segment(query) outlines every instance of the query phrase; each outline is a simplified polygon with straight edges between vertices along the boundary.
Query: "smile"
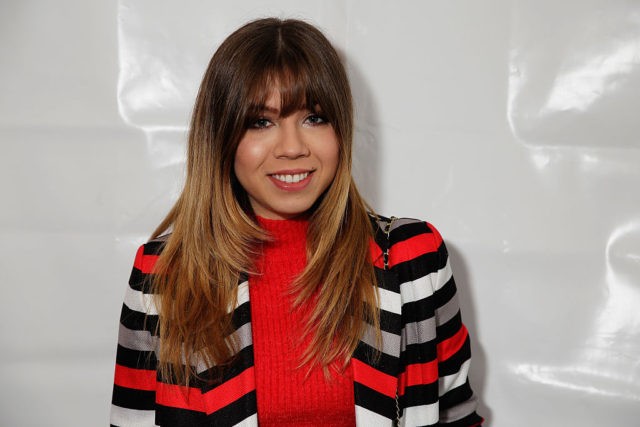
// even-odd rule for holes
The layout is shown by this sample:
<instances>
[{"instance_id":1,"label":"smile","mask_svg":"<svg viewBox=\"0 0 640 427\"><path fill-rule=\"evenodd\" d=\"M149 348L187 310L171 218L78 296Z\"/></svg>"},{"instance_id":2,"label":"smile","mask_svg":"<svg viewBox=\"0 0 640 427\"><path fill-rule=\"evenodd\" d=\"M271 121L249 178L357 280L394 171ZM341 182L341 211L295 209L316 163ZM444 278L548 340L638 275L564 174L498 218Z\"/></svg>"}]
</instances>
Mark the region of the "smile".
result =
<instances>
[{"instance_id":1,"label":"smile","mask_svg":"<svg viewBox=\"0 0 640 427\"><path fill-rule=\"evenodd\" d=\"M284 183L297 183L305 179L309 176L309 172L303 172L305 173L289 174L276 174L270 175L274 178Z\"/></svg>"}]
</instances>

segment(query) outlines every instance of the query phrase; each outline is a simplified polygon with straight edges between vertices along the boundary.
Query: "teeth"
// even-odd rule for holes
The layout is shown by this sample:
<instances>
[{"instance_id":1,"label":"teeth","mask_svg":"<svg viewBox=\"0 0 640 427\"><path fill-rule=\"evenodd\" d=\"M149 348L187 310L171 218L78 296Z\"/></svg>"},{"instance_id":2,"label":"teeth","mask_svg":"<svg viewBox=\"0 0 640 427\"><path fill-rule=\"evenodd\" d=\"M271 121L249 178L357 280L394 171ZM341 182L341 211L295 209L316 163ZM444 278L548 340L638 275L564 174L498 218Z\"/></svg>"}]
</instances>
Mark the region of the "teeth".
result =
<instances>
[{"instance_id":1,"label":"teeth","mask_svg":"<svg viewBox=\"0 0 640 427\"><path fill-rule=\"evenodd\" d=\"M290 175L292 174L273 174L272 176L278 180L287 183L297 183L305 179L309 175L309 171L304 173Z\"/></svg>"}]
</instances>

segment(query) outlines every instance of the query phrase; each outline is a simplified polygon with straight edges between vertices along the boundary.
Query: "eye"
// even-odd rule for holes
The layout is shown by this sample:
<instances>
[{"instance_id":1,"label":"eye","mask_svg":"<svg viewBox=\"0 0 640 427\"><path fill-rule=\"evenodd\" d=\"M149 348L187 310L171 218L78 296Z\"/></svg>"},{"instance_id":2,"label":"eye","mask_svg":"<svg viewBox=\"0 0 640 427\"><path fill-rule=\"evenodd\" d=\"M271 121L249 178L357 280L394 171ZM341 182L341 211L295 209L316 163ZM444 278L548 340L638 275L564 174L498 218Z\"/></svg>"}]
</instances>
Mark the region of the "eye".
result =
<instances>
[{"instance_id":1,"label":"eye","mask_svg":"<svg viewBox=\"0 0 640 427\"><path fill-rule=\"evenodd\" d=\"M317 114L311 114L306 117L304 122L312 126L317 126L325 124L329 124L327 118L321 115Z\"/></svg>"},{"instance_id":2,"label":"eye","mask_svg":"<svg viewBox=\"0 0 640 427\"><path fill-rule=\"evenodd\" d=\"M248 128L253 129L265 129L270 127L274 124L268 119L263 117L253 120L249 121L249 125Z\"/></svg>"}]
</instances>

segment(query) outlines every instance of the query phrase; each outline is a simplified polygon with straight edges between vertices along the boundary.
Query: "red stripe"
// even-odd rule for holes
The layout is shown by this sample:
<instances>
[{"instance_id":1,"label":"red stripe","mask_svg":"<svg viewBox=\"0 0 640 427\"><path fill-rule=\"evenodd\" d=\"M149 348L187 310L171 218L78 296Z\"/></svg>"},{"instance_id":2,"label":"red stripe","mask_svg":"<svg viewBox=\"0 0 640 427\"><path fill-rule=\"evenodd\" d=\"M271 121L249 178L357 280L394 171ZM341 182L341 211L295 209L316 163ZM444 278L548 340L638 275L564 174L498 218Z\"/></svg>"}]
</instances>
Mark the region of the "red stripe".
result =
<instances>
[{"instance_id":1,"label":"red stripe","mask_svg":"<svg viewBox=\"0 0 640 427\"><path fill-rule=\"evenodd\" d=\"M404 372L400 375L398 391L399 395L403 395L406 387L416 385L429 384L438 380L438 368L436 359L428 362L420 364L412 364L407 366Z\"/></svg>"},{"instance_id":2,"label":"red stripe","mask_svg":"<svg viewBox=\"0 0 640 427\"><path fill-rule=\"evenodd\" d=\"M366 386L380 393L390 397L395 398L396 390L398 382L397 378L379 371L372 367L357 359L353 358L351 361L353 371L354 381Z\"/></svg>"},{"instance_id":3,"label":"red stripe","mask_svg":"<svg viewBox=\"0 0 640 427\"><path fill-rule=\"evenodd\" d=\"M393 245L390 251L389 262L390 267L413 259L427 253L436 252L439 245L435 244L434 239L434 235L430 233L423 233Z\"/></svg>"},{"instance_id":4,"label":"red stripe","mask_svg":"<svg viewBox=\"0 0 640 427\"><path fill-rule=\"evenodd\" d=\"M377 245L373 239L370 239L369 244L369 250L371 259L375 267L379 268L384 269L384 265L383 254L382 249Z\"/></svg>"},{"instance_id":5,"label":"red stripe","mask_svg":"<svg viewBox=\"0 0 640 427\"><path fill-rule=\"evenodd\" d=\"M119 386L133 389L151 391L155 390L156 380L156 370L150 370L131 368L116 364L115 371L115 376L114 383Z\"/></svg>"},{"instance_id":6,"label":"red stripe","mask_svg":"<svg viewBox=\"0 0 640 427\"><path fill-rule=\"evenodd\" d=\"M442 243L443 239L441 235L437 229L431 224L427 223L428 228L431 230L436 248L438 248Z\"/></svg>"},{"instance_id":7,"label":"red stripe","mask_svg":"<svg viewBox=\"0 0 640 427\"><path fill-rule=\"evenodd\" d=\"M468 336L468 332L463 323L461 327L456 334L438 344L437 343L437 348L438 360L443 361L448 359L457 353L461 348L464 344Z\"/></svg>"},{"instance_id":8,"label":"red stripe","mask_svg":"<svg viewBox=\"0 0 640 427\"><path fill-rule=\"evenodd\" d=\"M199 388L180 386L157 382L157 400L161 405L172 407L202 412L210 414L230 404L255 389L255 380L254 369L252 366L237 376L223 383L210 391L203 394Z\"/></svg>"},{"instance_id":9,"label":"red stripe","mask_svg":"<svg viewBox=\"0 0 640 427\"><path fill-rule=\"evenodd\" d=\"M254 367L252 366L233 378L223 383L217 387L207 392L203 396L203 401L207 414L215 412L223 407L228 405L250 392L254 391L256 387L255 382L255 376Z\"/></svg>"},{"instance_id":10,"label":"red stripe","mask_svg":"<svg viewBox=\"0 0 640 427\"><path fill-rule=\"evenodd\" d=\"M157 403L165 406L190 410L204 412L204 405L201 390L198 388L174 385L159 382L157 383L156 398Z\"/></svg>"},{"instance_id":11,"label":"red stripe","mask_svg":"<svg viewBox=\"0 0 640 427\"><path fill-rule=\"evenodd\" d=\"M142 245L137 251L134 263L134 267L140 270L144 273L147 274L151 273L153 269L158 258L158 255L148 255L144 254L144 248Z\"/></svg>"}]
</instances>

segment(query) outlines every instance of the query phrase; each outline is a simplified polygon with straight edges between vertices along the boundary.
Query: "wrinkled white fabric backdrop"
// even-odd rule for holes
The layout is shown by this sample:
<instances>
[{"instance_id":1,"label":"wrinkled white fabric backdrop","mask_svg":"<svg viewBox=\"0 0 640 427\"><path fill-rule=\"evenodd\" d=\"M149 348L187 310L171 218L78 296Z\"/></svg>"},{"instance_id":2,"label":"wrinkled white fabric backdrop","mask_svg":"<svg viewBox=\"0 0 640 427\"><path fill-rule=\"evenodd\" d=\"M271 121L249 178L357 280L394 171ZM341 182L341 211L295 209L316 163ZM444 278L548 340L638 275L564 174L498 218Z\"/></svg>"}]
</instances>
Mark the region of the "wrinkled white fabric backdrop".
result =
<instances>
[{"instance_id":1,"label":"wrinkled white fabric backdrop","mask_svg":"<svg viewBox=\"0 0 640 427\"><path fill-rule=\"evenodd\" d=\"M271 15L304 18L322 27L344 55L357 102L358 131L355 173L362 190L380 213L425 218L437 225L448 242L462 299L463 317L473 334L472 383L481 397L481 411L492 426L636 426L640 415L640 76L640 5L637 1L577 0L404 1L270 1L223 2L138 0L110 2L14 0L0 4L0 144L0 228L0 329L2 338L0 424L4 426L95 426L107 423L119 309L136 248L148 236L177 196L183 174L185 129L198 83L211 54L224 37L248 19Z\"/></svg>"}]
</instances>

